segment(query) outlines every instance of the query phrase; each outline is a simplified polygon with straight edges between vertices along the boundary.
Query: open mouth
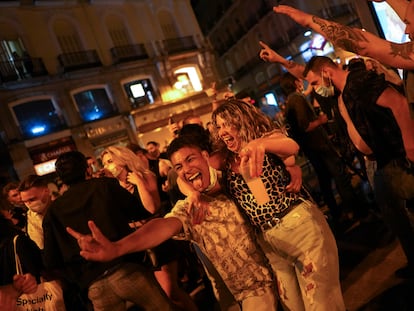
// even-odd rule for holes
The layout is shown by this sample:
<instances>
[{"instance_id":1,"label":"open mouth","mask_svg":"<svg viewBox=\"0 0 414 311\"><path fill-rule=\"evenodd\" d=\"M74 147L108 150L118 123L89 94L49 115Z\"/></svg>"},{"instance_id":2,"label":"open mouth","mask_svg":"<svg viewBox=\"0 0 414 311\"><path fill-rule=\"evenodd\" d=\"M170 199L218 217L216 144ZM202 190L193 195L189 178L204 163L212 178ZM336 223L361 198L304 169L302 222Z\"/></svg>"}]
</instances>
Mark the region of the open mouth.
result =
<instances>
[{"instance_id":1,"label":"open mouth","mask_svg":"<svg viewBox=\"0 0 414 311\"><path fill-rule=\"evenodd\" d=\"M188 177L187 179L193 186L196 190L201 191L203 186L202 174L199 172L196 173Z\"/></svg>"},{"instance_id":2,"label":"open mouth","mask_svg":"<svg viewBox=\"0 0 414 311\"><path fill-rule=\"evenodd\" d=\"M223 141L226 145L229 150L234 151L234 150L236 147L236 142L234 138L230 136L226 136L228 137L223 137L222 139Z\"/></svg>"}]
</instances>

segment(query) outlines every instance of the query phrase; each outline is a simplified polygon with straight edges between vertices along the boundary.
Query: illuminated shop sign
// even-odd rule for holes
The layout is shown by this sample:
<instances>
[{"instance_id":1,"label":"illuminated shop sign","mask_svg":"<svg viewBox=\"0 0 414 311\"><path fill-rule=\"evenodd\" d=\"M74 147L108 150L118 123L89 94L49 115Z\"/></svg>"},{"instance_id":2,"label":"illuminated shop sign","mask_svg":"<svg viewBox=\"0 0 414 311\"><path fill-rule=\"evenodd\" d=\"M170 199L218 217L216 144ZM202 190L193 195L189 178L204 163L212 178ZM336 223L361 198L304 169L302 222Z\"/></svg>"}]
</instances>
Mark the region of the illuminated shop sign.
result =
<instances>
[{"instance_id":1,"label":"illuminated shop sign","mask_svg":"<svg viewBox=\"0 0 414 311\"><path fill-rule=\"evenodd\" d=\"M65 137L57 140L51 141L47 143L34 146L28 149L31 158L33 162L36 174L40 176L51 173L55 171L55 162L59 155L70 151L77 150L76 146L72 138L73 137Z\"/></svg>"},{"instance_id":2,"label":"illuminated shop sign","mask_svg":"<svg viewBox=\"0 0 414 311\"><path fill-rule=\"evenodd\" d=\"M42 176L47 174L55 172L55 165L56 159L54 159L38 164L34 165L34 167L35 171L38 176Z\"/></svg>"}]
</instances>

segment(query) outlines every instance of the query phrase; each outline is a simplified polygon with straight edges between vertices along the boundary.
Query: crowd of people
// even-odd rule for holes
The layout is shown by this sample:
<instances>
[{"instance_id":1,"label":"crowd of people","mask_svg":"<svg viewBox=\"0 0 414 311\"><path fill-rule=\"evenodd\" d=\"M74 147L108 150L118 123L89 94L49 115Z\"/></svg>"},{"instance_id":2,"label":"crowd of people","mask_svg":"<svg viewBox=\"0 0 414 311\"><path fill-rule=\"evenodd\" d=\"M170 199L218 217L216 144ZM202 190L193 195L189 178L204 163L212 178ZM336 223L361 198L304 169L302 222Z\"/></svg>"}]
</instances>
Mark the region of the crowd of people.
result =
<instances>
[{"instance_id":1,"label":"crowd of people","mask_svg":"<svg viewBox=\"0 0 414 311\"><path fill-rule=\"evenodd\" d=\"M398 45L387 42L369 33L337 24L284 5L274 7L275 13L288 15L300 24L318 31L336 45L368 58L357 57L345 69L327 57L315 56L305 65L286 60L263 41L259 57L267 62L278 63L289 71L279 81L285 97L284 110L270 117L255 106L252 100L233 96L213 102L210 125L206 129L198 116L190 116L178 123L170 122L171 141L163 153L158 142L150 141L145 146L117 144L104 149L98 159L74 150L60 155L55 163L58 188L40 176L30 175L19 182L11 182L3 187L0 209L0 281L0 310L14 310L19 295L33 293L40 282L53 279L61 289L66 310L197 310L197 305L182 284L192 269L198 270L197 277L206 276L221 310L307 310L346 310L340 283L338 251L336 239L348 219L362 219L374 213L399 240L407 258L407 266L395 272L398 277L414 278L414 230L408 214L414 206L414 120L409 89L411 71L414 67L412 43ZM409 37L414 38L414 2L390 0L391 5L406 23ZM295 161L299 153L309 161L317 178L322 199L302 179L302 169ZM370 183L375 204L366 200L350 181L354 172ZM406 79L401 81L385 65L407 69ZM15 267L16 253L20 258L23 272L19 274ZM358 169L350 163L359 161Z\"/></svg>"}]
</instances>

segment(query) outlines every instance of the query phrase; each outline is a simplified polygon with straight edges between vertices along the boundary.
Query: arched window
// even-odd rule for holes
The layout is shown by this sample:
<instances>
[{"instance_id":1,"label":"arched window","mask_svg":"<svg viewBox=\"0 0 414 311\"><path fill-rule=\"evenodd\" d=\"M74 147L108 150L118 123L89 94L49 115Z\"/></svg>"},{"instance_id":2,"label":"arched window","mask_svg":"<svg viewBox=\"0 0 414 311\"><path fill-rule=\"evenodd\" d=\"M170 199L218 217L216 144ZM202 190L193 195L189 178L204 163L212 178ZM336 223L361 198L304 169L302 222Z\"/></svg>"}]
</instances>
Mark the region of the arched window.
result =
<instances>
[{"instance_id":1,"label":"arched window","mask_svg":"<svg viewBox=\"0 0 414 311\"><path fill-rule=\"evenodd\" d=\"M111 96L106 85L93 85L72 91L71 93L74 99L76 107L81 117L84 122L94 121L112 116L117 113L117 109L116 109Z\"/></svg>"},{"instance_id":2,"label":"arched window","mask_svg":"<svg viewBox=\"0 0 414 311\"><path fill-rule=\"evenodd\" d=\"M75 27L68 21L63 19L60 19L55 21L53 26L54 32L57 38L59 45L61 49L62 53L69 53L78 52L83 50L81 40Z\"/></svg>"},{"instance_id":3,"label":"arched window","mask_svg":"<svg viewBox=\"0 0 414 311\"><path fill-rule=\"evenodd\" d=\"M57 105L52 97L48 96L38 96L9 104L16 122L19 126L24 137L27 139L45 135L62 130L66 128L66 123L63 118Z\"/></svg>"},{"instance_id":4,"label":"arched window","mask_svg":"<svg viewBox=\"0 0 414 311\"><path fill-rule=\"evenodd\" d=\"M106 25L113 44L113 46L125 46L130 44L130 38L126 27L124 23L120 17L113 15L111 15L106 18Z\"/></svg>"},{"instance_id":5,"label":"arched window","mask_svg":"<svg viewBox=\"0 0 414 311\"><path fill-rule=\"evenodd\" d=\"M159 12L158 17L159 22L164 36L167 39L175 38L179 37L179 34L178 29L173 17L171 15L168 11L164 10L163 10Z\"/></svg>"}]
</instances>

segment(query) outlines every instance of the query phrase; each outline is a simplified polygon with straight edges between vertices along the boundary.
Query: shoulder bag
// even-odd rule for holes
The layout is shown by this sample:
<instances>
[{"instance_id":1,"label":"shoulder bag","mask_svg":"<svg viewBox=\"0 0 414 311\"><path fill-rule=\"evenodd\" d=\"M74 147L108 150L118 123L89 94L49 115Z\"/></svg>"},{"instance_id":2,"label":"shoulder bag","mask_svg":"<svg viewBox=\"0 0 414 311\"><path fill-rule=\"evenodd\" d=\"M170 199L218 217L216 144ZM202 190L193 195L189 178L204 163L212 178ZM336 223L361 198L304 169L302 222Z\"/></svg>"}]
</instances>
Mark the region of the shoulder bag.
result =
<instances>
[{"instance_id":1,"label":"shoulder bag","mask_svg":"<svg viewBox=\"0 0 414 311\"><path fill-rule=\"evenodd\" d=\"M35 310L56 311L64 311L66 310L63 297L63 292L61 287L59 283L55 280L50 281L46 281L42 279L41 283L38 284L36 292L29 294L23 294L18 297L16 301L16 310L19 311ZM17 244L18 235L16 235L13 240L14 254L15 257L16 271L17 274L22 275L23 272L19 256L17 252L16 244Z\"/></svg>"}]
</instances>

